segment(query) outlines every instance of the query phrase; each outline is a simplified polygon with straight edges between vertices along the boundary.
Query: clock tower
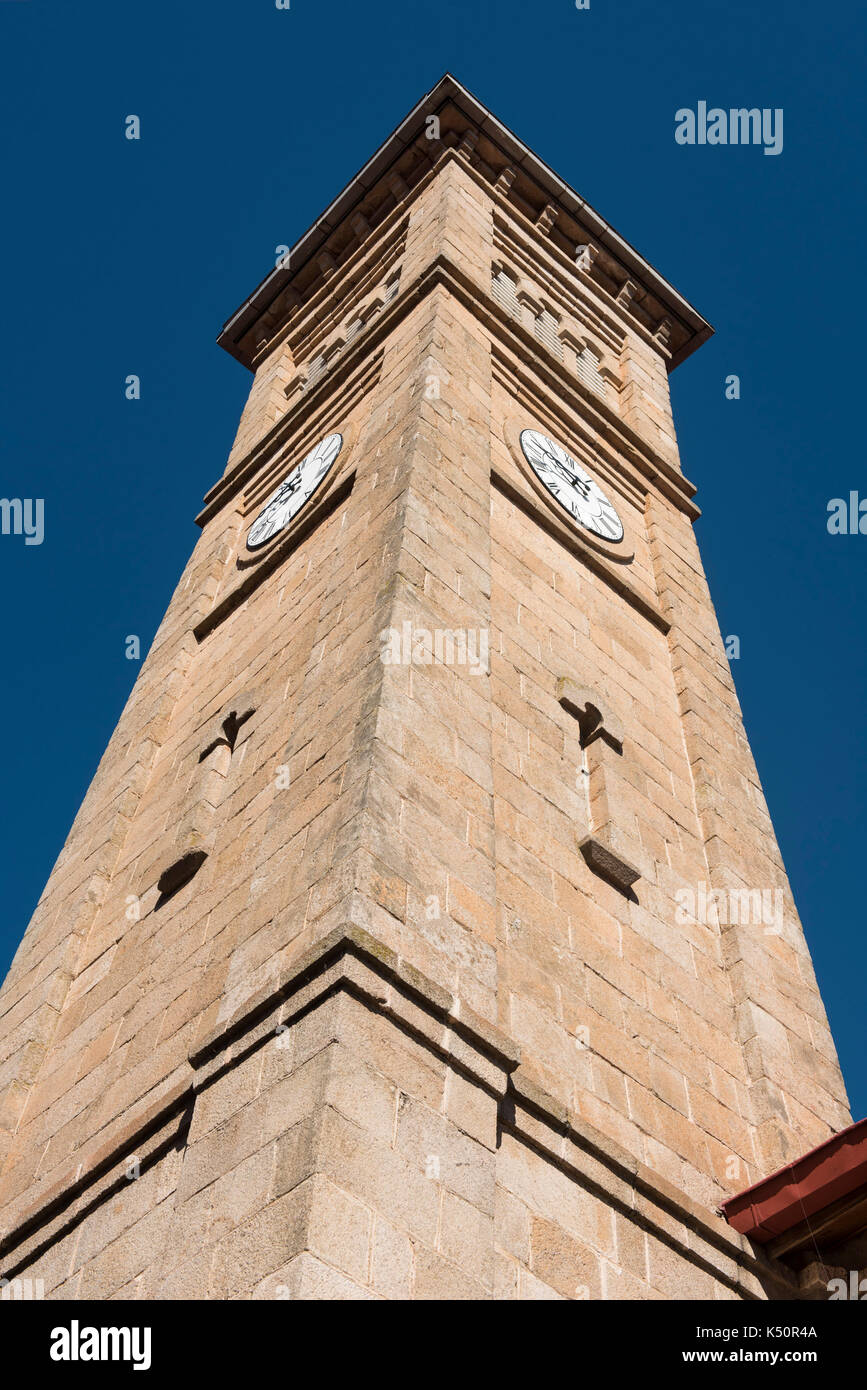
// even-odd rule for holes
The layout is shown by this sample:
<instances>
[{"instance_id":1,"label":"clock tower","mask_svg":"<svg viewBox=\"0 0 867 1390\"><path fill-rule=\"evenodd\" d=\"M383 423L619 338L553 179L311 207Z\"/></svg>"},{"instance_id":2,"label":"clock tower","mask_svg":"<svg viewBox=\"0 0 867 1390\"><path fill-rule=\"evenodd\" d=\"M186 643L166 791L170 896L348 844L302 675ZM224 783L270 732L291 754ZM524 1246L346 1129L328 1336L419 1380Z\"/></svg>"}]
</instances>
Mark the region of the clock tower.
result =
<instances>
[{"instance_id":1,"label":"clock tower","mask_svg":"<svg viewBox=\"0 0 867 1390\"><path fill-rule=\"evenodd\" d=\"M712 331L697 311L599 215L452 77L443 77L226 324L219 342L253 377L227 467L203 500L199 538L0 994L0 1274L41 1280L50 1298L590 1299L800 1297L810 1285L809 1265L727 1218L722 1204L836 1136L851 1120L831 1035L746 736L692 529L699 511L678 454L667 377Z\"/></svg>"}]
</instances>

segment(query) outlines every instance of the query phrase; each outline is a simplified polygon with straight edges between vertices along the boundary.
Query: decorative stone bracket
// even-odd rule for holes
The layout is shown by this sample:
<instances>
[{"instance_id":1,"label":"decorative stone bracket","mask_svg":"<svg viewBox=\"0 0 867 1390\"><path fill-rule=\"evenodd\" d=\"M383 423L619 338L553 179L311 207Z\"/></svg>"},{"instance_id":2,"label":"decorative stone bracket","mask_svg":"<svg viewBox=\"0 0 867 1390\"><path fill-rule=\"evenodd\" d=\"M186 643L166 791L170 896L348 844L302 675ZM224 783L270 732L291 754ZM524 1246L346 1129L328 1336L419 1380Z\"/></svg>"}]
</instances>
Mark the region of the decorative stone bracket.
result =
<instances>
[{"instance_id":1,"label":"decorative stone bracket","mask_svg":"<svg viewBox=\"0 0 867 1390\"><path fill-rule=\"evenodd\" d=\"M225 793L226 782L234 753L249 733L249 721L255 710L257 701L254 694L246 692L226 706L207 726L192 787L192 804L181 820L171 862L162 872L156 884L161 901L165 901L193 878L202 866L212 849L216 833L216 813Z\"/></svg>"},{"instance_id":2,"label":"decorative stone bracket","mask_svg":"<svg viewBox=\"0 0 867 1390\"><path fill-rule=\"evenodd\" d=\"M641 874L623 852L628 846L627 838L616 821L613 802L615 760L623 755L624 733L619 720L603 703L595 693L568 677L558 679L557 694L559 703L578 723L582 757L581 772L587 792L590 832L578 845L589 867L624 893L628 893Z\"/></svg>"}]
</instances>

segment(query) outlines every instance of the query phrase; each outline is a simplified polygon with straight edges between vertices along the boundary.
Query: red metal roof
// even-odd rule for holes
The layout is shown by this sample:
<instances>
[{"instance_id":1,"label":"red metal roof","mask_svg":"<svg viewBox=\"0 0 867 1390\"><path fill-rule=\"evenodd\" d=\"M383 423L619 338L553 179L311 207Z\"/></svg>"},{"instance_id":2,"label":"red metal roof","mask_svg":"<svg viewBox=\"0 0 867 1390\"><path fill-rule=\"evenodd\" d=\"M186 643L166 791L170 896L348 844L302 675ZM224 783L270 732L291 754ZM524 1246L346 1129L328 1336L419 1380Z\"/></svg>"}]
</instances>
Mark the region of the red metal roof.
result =
<instances>
[{"instance_id":1,"label":"red metal roof","mask_svg":"<svg viewBox=\"0 0 867 1390\"><path fill-rule=\"evenodd\" d=\"M727 1221L739 1232L760 1243L769 1241L867 1184L867 1117L836 1134L801 1158L725 1201L720 1208Z\"/></svg>"}]
</instances>

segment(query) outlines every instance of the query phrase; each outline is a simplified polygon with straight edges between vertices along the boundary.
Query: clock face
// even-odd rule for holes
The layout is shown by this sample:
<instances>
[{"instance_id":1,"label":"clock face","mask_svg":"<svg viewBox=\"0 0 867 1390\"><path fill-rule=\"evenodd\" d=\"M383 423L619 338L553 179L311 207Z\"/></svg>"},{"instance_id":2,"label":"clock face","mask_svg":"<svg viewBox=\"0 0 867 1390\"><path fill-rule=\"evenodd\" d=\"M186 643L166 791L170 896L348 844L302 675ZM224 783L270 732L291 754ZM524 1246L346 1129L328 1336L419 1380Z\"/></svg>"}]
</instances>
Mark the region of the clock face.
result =
<instances>
[{"instance_id":1,"label":"clock face","mask_svg":"<svg viewBox=\"0 0 867 1390\"><path fill-rule=\"evenodd\" d=\"M272 495L250 528L247 539L247 548L252 549L260 547L288 525L318 488L334 464L343 444L343 436L337 432L322 439L289 474Z\"/></svg>"},{"instance_id":2,"label":"clock face","mask_svg":"<svg viewBox=\"0 0 867 1390\"><path fill-rule=\"evenodd\" d=\"M623 539L624 529L617 512L598 486L576 461L560 445L536 430L523 430L520 437L521 447L525 457L536 475L555 500L581 525L605 541L618 542Z\"/></svg>"}]
</instances>

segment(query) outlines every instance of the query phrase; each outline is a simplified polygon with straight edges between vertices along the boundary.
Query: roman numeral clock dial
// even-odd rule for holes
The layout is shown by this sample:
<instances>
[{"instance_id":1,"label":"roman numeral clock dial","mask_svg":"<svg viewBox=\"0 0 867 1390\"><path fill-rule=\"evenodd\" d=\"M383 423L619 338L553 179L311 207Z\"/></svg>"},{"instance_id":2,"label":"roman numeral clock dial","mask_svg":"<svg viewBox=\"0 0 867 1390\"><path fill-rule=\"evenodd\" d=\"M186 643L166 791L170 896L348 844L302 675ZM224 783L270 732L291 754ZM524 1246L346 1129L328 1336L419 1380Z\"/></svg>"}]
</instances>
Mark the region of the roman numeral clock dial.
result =
<instances>
[{"instance_id":1,"label":"roman numeral clock dial","mask_svg":"<svg viewBox=\"0 0 867 1390\"><path fill-rule=\"evenodd\" d=\"M520 440L523 454L538 479L555 500L582 526L601 539L614 543L620 542L624 535L623 525L615 509L596 483L564 449L550 438L535 430L522 430Z\"/></svg>"},{"instance_id":2,"label":"roman numeral clock dial","mask_svg":"<svg viewBox=\"0 0 867 1390\"><path fill-rule=\"evenodd\" d=\"M262 546L294 519L321 484L333 465L343 445L343 436L335 432L319 442L289 474L270 497L248 532L247 547L252 550Z\"/></svg>"}]
</instances>

